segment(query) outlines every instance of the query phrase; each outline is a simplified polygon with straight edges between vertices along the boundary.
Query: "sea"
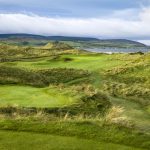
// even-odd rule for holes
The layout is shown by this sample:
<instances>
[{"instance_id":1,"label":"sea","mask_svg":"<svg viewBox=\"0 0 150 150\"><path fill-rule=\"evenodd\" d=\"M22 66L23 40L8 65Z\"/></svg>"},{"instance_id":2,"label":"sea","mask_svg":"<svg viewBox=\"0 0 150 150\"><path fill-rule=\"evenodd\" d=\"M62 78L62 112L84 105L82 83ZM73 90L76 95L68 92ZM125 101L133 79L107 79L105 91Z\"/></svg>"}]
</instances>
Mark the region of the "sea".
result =
<instances>
[{"instance_id":1,"label":"sea","mask_svg":"<svg viewBox=\"0 0 150 150\"><path fill-rule=\"evenodd\" d=\"M107 47L105 48L83 48L83 49L91 52L104 53L110 54L115 53L130 53L143 52L143 53L150 52L150 47L144 47L130 48L111 48Z\"/></svg>"}]
</instances>

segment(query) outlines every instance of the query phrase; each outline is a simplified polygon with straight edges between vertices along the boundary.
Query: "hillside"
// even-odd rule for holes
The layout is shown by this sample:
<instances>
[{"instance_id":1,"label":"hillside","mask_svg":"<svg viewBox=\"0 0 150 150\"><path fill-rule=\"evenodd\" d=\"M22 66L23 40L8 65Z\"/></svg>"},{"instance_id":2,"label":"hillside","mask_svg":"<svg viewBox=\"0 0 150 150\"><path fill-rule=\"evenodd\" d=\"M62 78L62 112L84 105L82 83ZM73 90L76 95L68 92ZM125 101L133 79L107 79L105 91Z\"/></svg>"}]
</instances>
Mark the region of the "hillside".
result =
<instances>
[{"instance_id":1,"label":"hillside","mask_svg":"<svg viewBox=\"0 0 150 150\"><path fill-rule=\"evenodd\" d=\"M122 48L128 48L145 47L147 46L143 44L135 41L123 39L104 39L106 40L96 38L82 37L76 37L58 36L46 36L27 34L0 34L0 41L7 42L9 42L13 44L28 46L43 46L51 41L61 41L70 45L73 47L78 48L93 48L108 47L117 48L115 47Z\"/></svg>"},{"instance_id":2,"label":"hillside","mask_svg":"<svg viewBox=\"0 0 150 150\"><path fill-rule=\"evenodd\" d=\"M139 47L143 47L146 46L146 45L139 42L133 41L134 40L120 39L108 39L104 40L100 40L100 43L108 44L106 43L114 44L115 47L115 43L117 45L121 44L119 45L124 44L129 44L134 45L138 47L139 45Z\"/></svg>"},{"instance_id":3,"label":"hillside","mask_svg":"<svg viewBox=\"0 0 150 150\"><path fill-rule=\"evenodd\" d=\"M60 36L44 36L40 35L24 34L0 34L0 39L20 39L18 38L23 39L28 39L28 38L32 39L45 40L60 41L95 41L99 40L97 38L81 37L76 37Z\"/></svg>"}]
</instances>

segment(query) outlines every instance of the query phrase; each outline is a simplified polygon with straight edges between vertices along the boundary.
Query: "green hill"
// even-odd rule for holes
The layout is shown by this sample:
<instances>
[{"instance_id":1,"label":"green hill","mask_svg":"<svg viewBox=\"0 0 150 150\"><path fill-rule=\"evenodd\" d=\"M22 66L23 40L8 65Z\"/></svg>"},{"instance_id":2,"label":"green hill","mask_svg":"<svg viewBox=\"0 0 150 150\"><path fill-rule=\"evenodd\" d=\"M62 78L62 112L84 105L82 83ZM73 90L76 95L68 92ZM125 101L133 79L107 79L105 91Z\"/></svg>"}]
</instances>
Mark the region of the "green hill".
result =
<instances>
[{"instance_id":1,"label":"green hill","mask_svg":"<svg viewBox=\"0 0 150 150\"><path fill-rule=\"evenodd\" d=\"M30 46L36 45L37 46L43 46L48 43L50 42L59 41L59 42L61 41L68 44L69 43L74 47L98 47L96 48L103 47L118 47L123 48L140 47L146 47L146 45L142 44L142 43L131 40L123 39L102 39L86 37L77 37L59 36L46 36L27 34L0 34L0 41L4 41L17 44L19 45Z\"/></svg>"},{"instance_id":2,"label":"green hill","mask_svg":"<svg viewBox=\"0 0 150 150\"><path fill-rule=\"evenodd\" d=\"M40 35L26 34L0 34L0 39L8 39L6 40L11 39L28 39L32 40L30 39L44 40L59 41L95 41L99 40L97 38L81 37L77 37L61 36L44 36Z\"/></svg>"}]
</instances>

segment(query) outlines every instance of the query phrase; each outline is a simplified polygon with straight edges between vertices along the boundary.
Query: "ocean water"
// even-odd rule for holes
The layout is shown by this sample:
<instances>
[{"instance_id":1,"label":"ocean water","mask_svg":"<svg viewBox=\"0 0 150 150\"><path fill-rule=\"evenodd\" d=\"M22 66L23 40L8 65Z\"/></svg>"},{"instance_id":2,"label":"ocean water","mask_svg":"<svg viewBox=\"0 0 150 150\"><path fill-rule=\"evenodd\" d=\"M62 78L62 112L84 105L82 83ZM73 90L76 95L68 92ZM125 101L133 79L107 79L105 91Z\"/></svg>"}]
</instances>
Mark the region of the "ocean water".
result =
<instances>
[{"instance_id":1,"label":"ocean water","mask_svg":"<svg viewBox=\"0 0 150 150\"><path fill-rule=\"evenodd\" d=\"M142 48L144 47L140 48L82 48L85 50L93 52L106 53L110 54L113 53L129 53L142 52L147 53L145 52L150 52L150 48L144 48L146 47Z\"/></svg>"}]
</instances>

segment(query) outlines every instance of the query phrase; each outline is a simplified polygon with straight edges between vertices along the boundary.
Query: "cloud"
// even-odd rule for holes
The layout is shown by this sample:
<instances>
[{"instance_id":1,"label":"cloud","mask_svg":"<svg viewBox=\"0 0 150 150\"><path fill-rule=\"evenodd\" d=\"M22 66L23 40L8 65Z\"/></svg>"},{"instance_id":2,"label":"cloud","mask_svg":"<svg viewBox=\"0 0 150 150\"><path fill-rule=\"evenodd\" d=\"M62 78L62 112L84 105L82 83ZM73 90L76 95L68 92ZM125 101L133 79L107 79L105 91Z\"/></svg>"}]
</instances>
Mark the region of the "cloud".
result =
<instances>
[{"instance_id":1,"label":"cloud","mask_svg":"<svg viewBox=\"0 0 150 150\"><path fill-rule=\"evenodd\" d=\"M150 40L138 40L138 42L145 44L150 46Z\"/></svg>"},{"instance_id":2,"label":"cloud","mask_svg":"<svg viewBox=\"0 0 150 150\"><path fill-rule=\"evenodd\" d=\"M124 38L137 39L141 40L150 39L150 8L143 8L142 10L137 13L136 12L136 16L133 15L135 15L134 11L130 10L125 11L121 12L119 11L112 14L112 16L97 18L70 18L50 17L44 17L33 14L0 14L0 33L28 33L33 34L52 35L56 35L77 36L89 36L103 38ZM136 19L131 19L129 18L133 18L136 17Z\"/></svg>"},{"instance_id":3,"label":"cloud","mask_svg":"<svg viewBox=\"0 0 150 150\"><path fill-rule=\"evenodd\" d=\"M66 17L87 17L98 17L103 16L107 14L111 14L113 12L111 11L119 10L121 11L125 9L137 9L143 6L148 6L150 1L148 0L54 0L44 0L44 2L41 0L0 0L0 12L11 12L22 13L20 12L25 11L29 12L30 11L36 14L41 15L51 16L53 17L59 15L57 16Z\"/></svg>"}]
</instances>

